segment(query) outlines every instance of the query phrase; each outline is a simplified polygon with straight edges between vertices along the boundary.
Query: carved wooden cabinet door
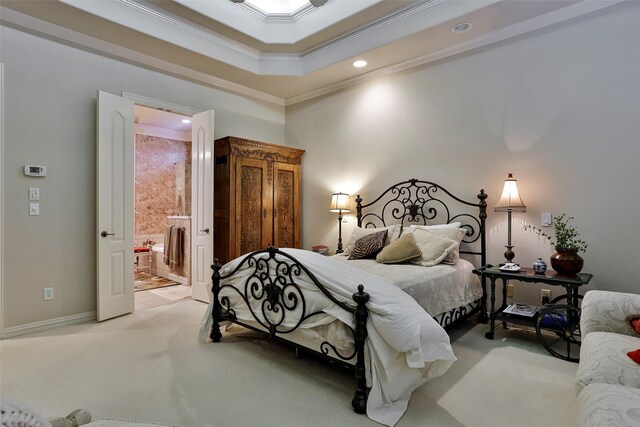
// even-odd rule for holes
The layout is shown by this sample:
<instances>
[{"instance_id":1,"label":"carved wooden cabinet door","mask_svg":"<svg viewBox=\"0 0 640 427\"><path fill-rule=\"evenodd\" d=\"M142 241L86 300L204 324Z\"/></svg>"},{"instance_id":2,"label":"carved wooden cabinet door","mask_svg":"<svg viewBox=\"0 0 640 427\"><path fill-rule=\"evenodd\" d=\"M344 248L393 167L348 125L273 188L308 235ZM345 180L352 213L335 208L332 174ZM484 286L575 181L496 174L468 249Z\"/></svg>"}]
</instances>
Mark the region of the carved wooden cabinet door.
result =
<instances>
[{"instance_id":1,"label":"carved wooden cabinet door","mask_svg":"<svg viewBox=\"0 0 640 427\"><path fill-rule=\"evenodd\" d=\"M275 162L273 164L274 196L273 200L274 230L274 246L281 248L300 248L300 165Z\"/></svg>"},{"instance_id":2,"label":"carved wooden cabinet door","mask_svg":"<svg viewBox=\"0 0 640 427\"><path fill-rule=\"evenodd\" d=\"M267 181L267 170L268 164L266 160L251 158L236 158L235 194L236 200L235 207L236 211L235 220L235 234L236 254L243 254L264 248L271 244L272 228L273 219L272 214L273 210L272 197L273 188Z\"/></svg>"}]
</instances>

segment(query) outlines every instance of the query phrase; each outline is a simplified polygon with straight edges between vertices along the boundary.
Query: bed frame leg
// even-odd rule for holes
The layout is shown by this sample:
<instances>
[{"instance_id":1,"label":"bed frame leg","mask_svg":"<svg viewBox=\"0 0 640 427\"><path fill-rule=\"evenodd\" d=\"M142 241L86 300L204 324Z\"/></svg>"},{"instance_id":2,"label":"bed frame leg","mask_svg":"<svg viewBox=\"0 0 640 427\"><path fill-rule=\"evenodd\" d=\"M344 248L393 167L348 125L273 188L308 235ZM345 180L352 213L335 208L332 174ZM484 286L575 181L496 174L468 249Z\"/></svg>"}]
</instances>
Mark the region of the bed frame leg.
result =
<instances>
[{"instance_id":1,"label":"bed frame leg","mask_svg":"<svg viewBox=\"0 0 640 427\"><path fill-rule=\"evenodd\" d=\"M363 291L363 285L359 285L357 293L352 296L357 305L354 313L356 325L355 332L355 342L357 355L357 359L355 368L356 388L352 402L352 406L355 412L361 414L366 414L367 398L364 346L367 336L367 325L368 311L366 305L370 297L369 294Z\"/></svg>"},{"instance_id":2,"label":"bed frame leg","mask_svg":"<svg viewBox=\"0 0 640 427\"><path fill-rule=\"evenodd\" d=\"M220 270L222 266L216 257L211 267L213 269L212 282L213 304L212 313L213 323L210 337L213 342L220 342L222 337L220 330L220 325L219 323L221 319L220 314L221 309L219 300L220 284Z\"/></svg>"}]
</instances>

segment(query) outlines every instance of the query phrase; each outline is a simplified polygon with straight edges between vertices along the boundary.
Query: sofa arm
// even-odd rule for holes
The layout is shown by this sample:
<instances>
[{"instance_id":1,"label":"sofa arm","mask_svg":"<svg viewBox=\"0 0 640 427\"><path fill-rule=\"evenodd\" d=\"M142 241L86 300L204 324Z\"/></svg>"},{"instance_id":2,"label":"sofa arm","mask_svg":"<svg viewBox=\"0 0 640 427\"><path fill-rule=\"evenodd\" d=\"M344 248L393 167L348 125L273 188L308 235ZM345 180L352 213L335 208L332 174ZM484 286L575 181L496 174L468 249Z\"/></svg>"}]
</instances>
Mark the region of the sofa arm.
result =
<instances>
[{"instance_id":1,"label":"sofa arm","mask_svg":"<svg viewBox=\"0 0 640 427\"><path fill-rule=\"evenodd\" d=\"M619 333L631 336L637 336L635 331L629 323L629 317L640 317L640 295L616 292L591 290L587 292L584 297L582 303L582 311L580 324L581 328L581 334L583 338L589 333L594 331Z\"/></svg>"}]
</instances>

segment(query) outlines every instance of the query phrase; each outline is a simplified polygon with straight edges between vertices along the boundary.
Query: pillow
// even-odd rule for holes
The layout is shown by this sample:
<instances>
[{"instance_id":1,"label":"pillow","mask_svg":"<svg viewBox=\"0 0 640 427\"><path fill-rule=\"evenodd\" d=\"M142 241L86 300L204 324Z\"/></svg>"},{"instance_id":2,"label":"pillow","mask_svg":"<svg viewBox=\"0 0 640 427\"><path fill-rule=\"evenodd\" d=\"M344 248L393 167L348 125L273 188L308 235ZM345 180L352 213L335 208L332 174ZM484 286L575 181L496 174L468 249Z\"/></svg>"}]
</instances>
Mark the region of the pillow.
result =
<instances>
[{"instance_id":1,"label":"pillow","mask_svg":"<svg viewBox=\"0 0 640 427\"><path fill-rule=\"evenodd\" d=\"M386 264L401 263L407 261L409 261L422 255L420 248L417 245L413 234L406 234L394 242L383 248L376 258L376 262Z\"/></svg>"},{"instance_id":2,"label":"pillow","mask_svg":"<svg viewBox=\"0 0 640 427\"><path fill-rule=\"evenodd\" d=\"M428 230L420 229L416 229L413 233L416 242L422 254L419 259L412 261L415 264L423 266L433 266L438 264L444 260L458 245L456 241L435 232Z\"/></svg>"},{"instance_id":3,"label":"pillow","mask_svg":"<svg viewBox=\"0 0 640 427\"><path fill-rule=\"evenodd\" d=\"M460 228L462 224L461 222L454 222L452 223L443 224L429 225L411 225L410 227L420 228L431 229L452 228Z\"/></svg>"},{"instance_id":4,"label":"pillow","mask_svg":"<svg viewBox=\"0 0 640 427\"><path fill-rule=\"evenodd\" d=\"M630 351L627 354L628 358L629 357L634 361L639 364L640 364L640 349L636 349L638 350Z\"/></svg>"},{"instance_id":5,"label":"pillow","mask_svg":"<svg viewBox=\"0 0 640 427\"><path fill-rule=\"evenodd\" d=\"M401 231L401 226L397 224L382 228L364 228L358 227L354 228L351 235L345 248L345 255L349 255L356 241L360 238L373 233L379 232L383 230L387 230L388 232L387 237L385 242L385 246L398 239L400 235Z\"/></svg>"},{"instance_id":6,"label":"pillow","mask_svg":"<svg viewBox=\"0 0 640 427\"><path fill-rule=\"evenodd\" d=\"M640 335L640 316L629 316L630 320L629 322L631 326L635 331L637 335Z\"/></svg>"},{"instance_id":7,"label":"pillow","mask_svg":"<svg viewBox=\"0 0 640 427\"><path fill-rule=\"evenodd\" d=\"M355 243L348 259L351 260L366 258L375 256L384 247L388 232L388 230L384 230L378 232L372 233L359 238Z\"/></svg>"},{"instance_id":8,"label":"pillow","mask_svg":"<svg viewBox=\"0 0 640 427\"><path fill-rule=\"evenodd\" d=\"M407 233L411 233L417 230L425 230L434 232L457 242L457 246L442 262L446 264L456 264L459 258L459 247L468 230L466 227L450 227L428 226L419 226L413 225L408 228L410 229L405 229ZM451 223L455 225L460 223Z\"/></svg>"}]
</instances>

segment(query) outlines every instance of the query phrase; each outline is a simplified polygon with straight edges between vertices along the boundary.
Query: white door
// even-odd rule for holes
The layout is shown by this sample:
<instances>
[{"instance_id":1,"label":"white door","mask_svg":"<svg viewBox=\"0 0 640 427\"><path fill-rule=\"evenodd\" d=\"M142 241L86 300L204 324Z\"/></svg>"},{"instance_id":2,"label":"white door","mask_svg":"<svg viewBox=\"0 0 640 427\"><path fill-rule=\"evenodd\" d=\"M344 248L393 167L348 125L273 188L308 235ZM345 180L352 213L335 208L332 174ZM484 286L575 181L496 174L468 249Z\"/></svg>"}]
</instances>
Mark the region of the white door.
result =
<instances>
[{"instance_id":1,"label":"white door","mask_svg":"<svg viewBox=\"0 0 640 427\"><path fill-rule=\"evenodd\" d=\"M213 171L214 110L210 110L195 114L192 118L192 211L191 232L192 240L191 255L192 293L194 299L206 302L210 302L208 290L211 286L212 271L210 267L213 262L213 220L214 216L213 196L214 192Z\"/></svg>"},{"instance_id":2,"label":"white door","mask_svg":"<svg viewBox=\"0 0 640 427\"><path fill-rule=\"evenodd\" d=\"M134 102L99 90L98 95L97 122L97 306L97 320L101 321L134 311L134 172Z\"/></svg>"}]
</instances>

